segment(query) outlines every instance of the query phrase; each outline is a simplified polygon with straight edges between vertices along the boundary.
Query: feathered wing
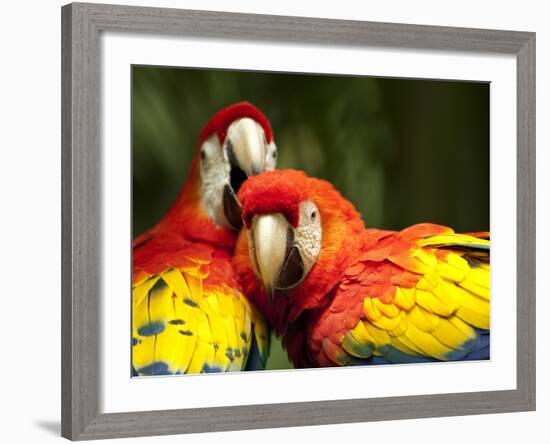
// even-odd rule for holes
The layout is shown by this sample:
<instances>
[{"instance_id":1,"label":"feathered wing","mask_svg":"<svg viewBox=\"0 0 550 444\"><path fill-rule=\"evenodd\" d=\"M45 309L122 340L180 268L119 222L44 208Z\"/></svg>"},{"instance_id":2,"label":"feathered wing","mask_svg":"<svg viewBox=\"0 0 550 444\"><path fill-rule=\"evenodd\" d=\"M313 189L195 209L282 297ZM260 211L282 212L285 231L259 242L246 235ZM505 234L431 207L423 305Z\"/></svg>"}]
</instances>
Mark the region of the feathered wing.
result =
<instances>
[{"instance_id":1,"label":"feathered wing","mask_svg":"<svg viewBox=\"0 0 550 444\"><path fill-rule=\"evenodd\" d=\"M339 365L400 363L436 361L489 359L490 299L489 233L458 234L445 227L429 224L419 224L400 232L385 235L352 266L346 271L345 278L336 290L331 306L321 314L313 338L321 365Z\"/></svg>"},{"instance_id":2,"label":"feathered wing","mask_svg":"<svg viewBox=\"0 0 550 444\"><path fill-rule=\"evenodd\" d=\"M270 332L262 315L251 305L240 291L233 278L229 260L203 248L198 251L195 244L181 245L176 242L152 241L141 250L134 251L134 266L132 294L132 353L133 373L139 375L150 375L219 372L261 369L265 368L270 346Z\"/></svg>"}]
</instances>

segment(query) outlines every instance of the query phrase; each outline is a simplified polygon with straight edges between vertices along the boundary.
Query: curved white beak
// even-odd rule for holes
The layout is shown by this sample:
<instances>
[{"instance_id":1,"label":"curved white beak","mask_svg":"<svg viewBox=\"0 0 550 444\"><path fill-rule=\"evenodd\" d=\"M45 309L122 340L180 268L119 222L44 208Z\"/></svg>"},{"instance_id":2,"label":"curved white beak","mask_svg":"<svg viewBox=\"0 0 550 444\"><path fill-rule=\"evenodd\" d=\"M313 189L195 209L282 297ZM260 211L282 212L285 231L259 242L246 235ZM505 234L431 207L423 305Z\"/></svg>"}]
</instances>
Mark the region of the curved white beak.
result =
<instances>
[{"instance_id":1,"label":"curved white beak","mask_svg":"<svg viewBox=\"0 0 550 444\"><path fill-rule=\"evenodd\" d=\"M287 290L299 284L305 276L304 265L298 248L294 243L294 231L282 214L257 215L253 220L249 240L251 244L250 252L258 277L266 289L271 300L275 290Z\"/></svg>"},{"instance_id":2,"label":"curved white beak","mask_svg":"<svg viewBox=\"0 0 550 444\"><path fill-rule=\"evenodd\" d=\"M284 217L280 214L258 216L254 218L251 229L253 244L254 259L257 267L258 276L271 297L275 288L278 277L286 255L287 238L289 226Z\"/></svg>"},{"instance_id":3,"label":"curved white beak","mask_svg":"<svg viewBox=\"0 0 550 444\"><path fill-rule=\"evenodd\" d=\"M241 118L233 123L228 130L227 137L230 143L228 147L228 157L231 164L240 168L248 176L258 174L265 169L266 149L265 138L262 127L256 122L249 118Z\"/></svg>"}]
</instances>

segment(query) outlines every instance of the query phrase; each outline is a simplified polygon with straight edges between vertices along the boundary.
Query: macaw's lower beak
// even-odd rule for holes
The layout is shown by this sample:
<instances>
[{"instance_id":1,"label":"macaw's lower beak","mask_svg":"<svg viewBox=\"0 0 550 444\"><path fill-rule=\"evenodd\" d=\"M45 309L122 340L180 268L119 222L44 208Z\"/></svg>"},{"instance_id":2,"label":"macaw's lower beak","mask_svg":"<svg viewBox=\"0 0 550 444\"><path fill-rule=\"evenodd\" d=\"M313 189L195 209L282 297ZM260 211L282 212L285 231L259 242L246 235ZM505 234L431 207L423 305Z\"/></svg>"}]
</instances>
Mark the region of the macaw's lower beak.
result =
<instances>
[{"instance_id":1,"label":"macaw's lower beak","mask_svg":"<svg viewBox=\"0 0 550 444\"><path fill-rule=\"evenodd\" d=\"M305 270L298 246L294 244L294 231L281 214L255 216L251 229L252 255L253 253L259 279L261 280L270 298L273 298L275 290L288 290L299 284L304 278Z\"/></svg>"},{"instance_id":2,"label":"macaw's lower beak","mask_svg":"<svg viewBox=\"0 0 550 444\"><path fill-rule=\"evenodd\" d=\"M230 185L226 184L224 187L223 196L223 207L225 216L228 222L233 229L238 230L242 227L242 210L241 206L233 189Z\"/></svg>"},{"instance_id":3,"label":"macaw's lower beak","mask_svg":"<svg viewBox=\"0 0 550 444\"><path fill-rule=\"evenodd\" d=\"M242 118L237 121L231 126L226 144L227 157L230 165L229 178L229 184L225 185L223 195L224 212L227 220L233 229L239 230L242 226L241 213L241 206L236 196L241 186L249 176L258 174L265 169L266 147L264 141L263 131L259 125L250 118Z\"/></svg>"}]
</instances>

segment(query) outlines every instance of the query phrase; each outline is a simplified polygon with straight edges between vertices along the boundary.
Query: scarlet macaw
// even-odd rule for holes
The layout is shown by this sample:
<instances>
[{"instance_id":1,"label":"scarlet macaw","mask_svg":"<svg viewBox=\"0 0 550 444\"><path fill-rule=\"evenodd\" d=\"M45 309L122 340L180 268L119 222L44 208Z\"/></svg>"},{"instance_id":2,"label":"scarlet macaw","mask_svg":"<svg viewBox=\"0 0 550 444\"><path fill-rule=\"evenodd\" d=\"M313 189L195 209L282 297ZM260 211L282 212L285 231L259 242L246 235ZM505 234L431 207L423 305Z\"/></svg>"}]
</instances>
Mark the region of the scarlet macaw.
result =
<instances>
[{"instance_id":1,"label":"scarlet macaw","mask_svg":"<svg viewBox=\"0 0 550 444\"><path fill-rule=\"evenodd\" d=\"M263 317L241 292L230 262L237 236L236 231L242 224L240 206L235 194L246 177L275 167L277 153L269 121L258 109L245 101L227 107L216 113L200 133L198 145L187 177L175 202L161 221L152 229L133 241L133 266L132 359L134 375L149 375L229 371L261 368L265 367L270 345L270 333Z\"/></svg>"},{"instance_id":2,"label":"scarlet macaw","mask_svg":"<svg viewBox=\"0 0 550 444\"><path fill-rule=\"evenodd\" d=\"M307 177L303 172L287 170L265 173L248 179L239 192L239 198L243 206L243 216L248 232L241 232L233 262L244 291L269 320L276 333L280 335L291 359L296 367L306 367L485 359L489 358L489 233L458 234L448 227L432 224L418 224L398 232L366 228L362 219L351 203L344 198L326 181Z\"/></svg>"}]
</instances>

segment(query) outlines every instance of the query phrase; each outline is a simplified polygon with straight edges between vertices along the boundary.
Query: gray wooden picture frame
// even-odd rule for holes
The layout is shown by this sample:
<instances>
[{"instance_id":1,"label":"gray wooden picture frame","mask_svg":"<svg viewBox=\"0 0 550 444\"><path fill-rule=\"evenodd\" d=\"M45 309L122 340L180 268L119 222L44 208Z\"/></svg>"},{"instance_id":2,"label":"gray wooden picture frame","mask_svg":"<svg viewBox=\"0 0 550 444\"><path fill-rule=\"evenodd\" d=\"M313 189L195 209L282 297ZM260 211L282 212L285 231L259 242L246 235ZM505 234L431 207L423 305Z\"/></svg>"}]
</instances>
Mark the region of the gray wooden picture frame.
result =
<instances>
[{"instance_id":1,"label":"gray wooden picture frame","mask_svg":"<svg viewBox=\"0 0 550 444\"><path fill-rule=\"evenodd\" d=\"M62 7L62 436L75 440L294 426L535 410L535 33L275 16L75 3ZM100 259L100 191L101 185L99 80L100 76L100 57L99 34L105 31L164 34L247 40L310 43L335 46L370 46L510 54L517 59L517 388L513 390L294 403L118 413L99 413Z\"/></svg>"}]
</instances>

